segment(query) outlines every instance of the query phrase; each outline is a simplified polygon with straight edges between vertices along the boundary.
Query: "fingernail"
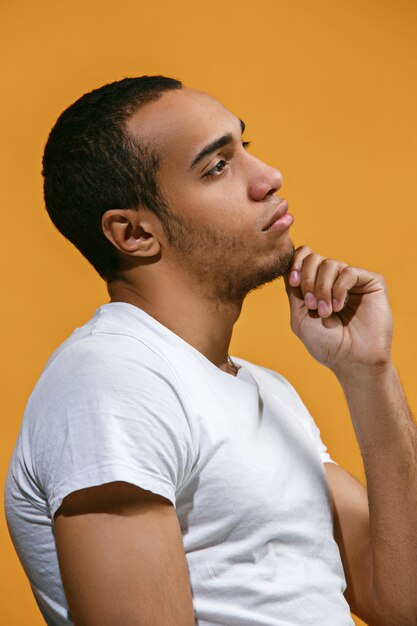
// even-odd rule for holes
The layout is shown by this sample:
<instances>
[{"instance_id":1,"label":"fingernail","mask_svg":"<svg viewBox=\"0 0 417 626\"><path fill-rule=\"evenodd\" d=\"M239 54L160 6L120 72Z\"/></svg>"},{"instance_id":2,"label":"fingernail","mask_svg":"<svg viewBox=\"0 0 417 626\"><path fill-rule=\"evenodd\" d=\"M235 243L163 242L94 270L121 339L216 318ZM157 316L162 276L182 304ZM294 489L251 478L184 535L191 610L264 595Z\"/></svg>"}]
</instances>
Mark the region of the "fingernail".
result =
<instances>
[{"instance_id":1,"label":"fingernail","mask_svg":"<svg viewBox=\"0 0 417 626\"><path fill-rule=\"evenodd\" d=\"M307 307L311 309L316 309L317 307L317 302L315 297L311 292L307 292L304 296L304 299Z\"/></svg>"},{"instance_id":2,"label":"fingernail","mask_svg":"<svg viewBox=\"0 0 417 626\"><path fill-rule=\"evenodd\" d=\"M319 300L318 303L318 312L320 316L324 316L328 314L329 310L329 308L326 302L322 300Z\"/></svg>"},{"instance_id":3,"label":"fingernail","mask_svg":"<svg viewBox=\"0 0 417 626\"><path fill-rule=\"evenodd\" d=\"M300 277L300 272L296 270L292 270L290 274L290 283L293 284L298 284Z\"/></svg>"}]
</instances>

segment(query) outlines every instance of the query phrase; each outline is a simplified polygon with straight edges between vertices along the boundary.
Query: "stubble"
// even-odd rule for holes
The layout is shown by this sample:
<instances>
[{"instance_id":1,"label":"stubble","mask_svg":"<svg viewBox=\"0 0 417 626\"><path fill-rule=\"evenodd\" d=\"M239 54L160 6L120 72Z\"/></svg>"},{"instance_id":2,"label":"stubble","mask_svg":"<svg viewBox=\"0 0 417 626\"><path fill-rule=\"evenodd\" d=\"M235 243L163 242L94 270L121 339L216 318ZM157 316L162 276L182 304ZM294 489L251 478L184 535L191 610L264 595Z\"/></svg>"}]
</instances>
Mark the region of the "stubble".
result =
<instances>
[{"instance_id":1,"label":"stubble","mask_svg":"<svg viewBox=\"0 0 417 626\"><path fill-rule=\"evenodd\" d=\"M175 261L183 267L212 305L216 302L223 304L243 302L248 293L265 285L277 279L287 272L291 266L295 252L293 244L290 240L283 250L275 255L271 254L261 260L253 250L240 239L235 238L223 232L218 233L209 228L192 224L171 213L165 228L168 240L174 253Z\"/></svg>"}]
</instances>

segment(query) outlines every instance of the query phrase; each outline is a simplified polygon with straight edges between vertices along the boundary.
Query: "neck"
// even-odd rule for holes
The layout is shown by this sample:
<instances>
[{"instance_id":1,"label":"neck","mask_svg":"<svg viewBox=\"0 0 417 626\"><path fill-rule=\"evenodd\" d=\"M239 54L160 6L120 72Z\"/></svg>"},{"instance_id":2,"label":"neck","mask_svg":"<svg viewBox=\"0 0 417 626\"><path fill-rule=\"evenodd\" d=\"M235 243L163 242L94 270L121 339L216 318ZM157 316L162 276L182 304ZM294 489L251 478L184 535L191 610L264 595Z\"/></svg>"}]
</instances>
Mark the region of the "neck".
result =
<instances>
[{"instance_id":1,"label":"neck","mask_svg":"<svg viewBox=\"0 0 417 626\"><path fill-rule=\"evenodd\" d=\"M219 301L200 286L184 281L184 277L176 279L172 274L168 277L158 276L158 280L145 280L142 274L140 285L135 271L107 284L111 302L125 302L140 308L192 346L223 371L236 375L236 368L228 361L229 347L234 326L241 312L242 302L231 302Z\"/></svg>"}]
</instances>

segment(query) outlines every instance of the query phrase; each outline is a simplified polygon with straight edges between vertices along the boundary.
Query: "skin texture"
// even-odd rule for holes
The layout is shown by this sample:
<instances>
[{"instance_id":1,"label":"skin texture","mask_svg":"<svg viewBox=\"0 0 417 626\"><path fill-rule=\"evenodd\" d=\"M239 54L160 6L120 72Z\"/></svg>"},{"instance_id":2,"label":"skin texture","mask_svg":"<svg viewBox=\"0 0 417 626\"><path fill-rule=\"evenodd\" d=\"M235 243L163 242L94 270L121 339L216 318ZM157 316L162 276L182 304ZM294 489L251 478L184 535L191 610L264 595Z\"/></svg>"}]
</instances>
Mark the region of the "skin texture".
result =
<instances>
[{"instance_id":1,"label":"skin texture","mask_svg":"<svg viewBox=\"0 0 417 626\"><path fill-rule=\"evenodd\" d=\"M242 146L240 121L214 98L188 88L164 94L160 99L139 109L128 122L128 131L139 140L153 145L159 157L158 184L171 212L174 241L170 243L157 217L146 208L107 211L102 219L103 232L118 249L124 264L120 277L108 285L111 301L124 301L140 307L193 346L222 370L235 374L226 360L233 327L239 316L245 295L251 290L283 274L291 310L291 327L314 358L334 372L345 392L363 456L367 480L367 490L341 467L325 464L333 506L335 530L347 579L346 596L354 613L378 626L406 626L417 623L417 604L412 582L417 578L417 539L416 430L391 358L392 319L383 277L316 254L305 245L295 251L289 233L290 222L278 231L263 231L282 201L278 194L282 184L282 173L257 159ZM66 594L77 625L122 624L150 626L193 623L190 585L184 573L185 559L173 507L158 496L115 484L90 489L87 498L80 492L67 497L56 517L57 546ZM231 141L206 156L193 169L190 165L197 154L208 144L228 134ZM103 542L108 553L103 557Z\"/></svg>"},{"instance_id":2,"label":"skin texture","mask_svg":"<svg viewBox=\"0 0 417 626\"><path fill-rule=\"evenodd\" d=\"M130 211L107 211L103 218L103 231L125 257L128 268L121 280L109 284L110 298L136 304L196 348L220 368L228 372L227 354L234 323L239 317L244 297L249 290L278 276L288 269L293 255L293 246L287 230L279 237L263 230L281 201L277 194L282 184L282 173L257 159L242 147L240 120L212 97L193 90L185 89L164 94L161 99L143 107L132 116L128 126L131 133L141 141L153 143L160 157L158 183L176 223L179 237L174 245L169 244L158 219L144 207ZM189 166L200 149L226 133L233 135L233 142L209 155L192 170Z\"/></svg>"},{"instance_id":3,"label":"skin texture","mask_svg":"<svg viewBox=\"0 0 417 626\"><path fill-rule=\"evenodd\" d=\"M391 358L392 318L384 279L380 275L331 259L325 259L305 246L297 250L290 271L285 278L291 313L291 327L315 359L332 370L340 382L346 397L363 458L367 482L367 491L342 468L325 464L334 510L335 534L341 553L347 580L346 596L353 612L373 626L407 626L417 623L417 606L415 594L417 543L414 530L417 519L417 474L416 469L417 431Z\"/></svg>"},{"instance_id":4,"label":"skin texture","mask_svg":"<svg viewBox=\"0 0 417 626\"><path fill-rule=\"evenodd\" d=\"M72 493L65 501L55 521L56 540L62 579L74 622L78 626L147 626L160 625L173 626L194 624L194 614L181 533L174 507L164 498L129 484L118 482Z\"/></svg>"}]
</instances>

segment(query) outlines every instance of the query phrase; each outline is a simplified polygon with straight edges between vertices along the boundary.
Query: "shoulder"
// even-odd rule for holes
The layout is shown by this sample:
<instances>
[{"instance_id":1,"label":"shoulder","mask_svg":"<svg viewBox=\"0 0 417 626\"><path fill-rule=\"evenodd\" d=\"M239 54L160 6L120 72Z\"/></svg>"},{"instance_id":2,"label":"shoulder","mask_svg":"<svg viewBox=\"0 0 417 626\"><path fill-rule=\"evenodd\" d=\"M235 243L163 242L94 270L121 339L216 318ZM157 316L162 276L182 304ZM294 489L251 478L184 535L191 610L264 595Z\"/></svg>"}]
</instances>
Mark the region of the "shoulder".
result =
<instances>
[{"instance_id":1,"label":"shoulder","mask_svg":"<svg viewBox=\"0 0 417 626\"><path fill-rule=\"evenodd\" d=\"M164 381L175 385L176 378L174 369L164 357L163 352L125 329L120 328L118 333L99 324L91 324L76 330L53 354L48 361L38 383L37 388L50 387L53 394L66 389L71 389L75 384L87 389L97 385L105 388L113 382L123 380L125 385L140 385L141 381L153 378L160 382Z\"/></svg>"},{"instance_id":2,"label":"shoulder","mask_svg":"<svg viewBox=\"0 0 417 626\"><path fill-rule=\"evenodd\" d=\"M25 414L24 423L30 423L32 428L45 430L74 419L88 416L89 423L94 419L102 420L110 413L128 415L143 413L145 407L152 411L159 407L160 412L175 411L188 414L187 400L184 395L174 369L161 352L125 331L119 333L108 332L99 324L89 324L74 332L72 336L59 347L49 360L30 397Z\"/></svg>"}]
</instances>

